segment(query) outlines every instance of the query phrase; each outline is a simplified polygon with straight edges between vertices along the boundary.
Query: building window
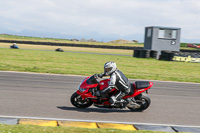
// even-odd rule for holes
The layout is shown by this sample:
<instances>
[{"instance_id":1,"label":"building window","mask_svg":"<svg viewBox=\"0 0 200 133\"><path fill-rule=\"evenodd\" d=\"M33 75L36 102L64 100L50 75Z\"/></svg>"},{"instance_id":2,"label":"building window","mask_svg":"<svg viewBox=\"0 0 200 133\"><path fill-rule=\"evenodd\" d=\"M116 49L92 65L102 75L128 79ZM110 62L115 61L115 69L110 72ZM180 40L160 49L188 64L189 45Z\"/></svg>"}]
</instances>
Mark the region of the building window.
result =
<instances>
[{"instance_id":1,"label":"building window","mask_svg":"<svg viewBox=\"0 0 200 133\"><path fill-rule=\"evenodd\" d=\"M152 33L152 28L148 28L147 31L147 38L150 38Z\"/></svg>"},{"instance_id":2,"label":"building window","mask_svg":"<svg viewBox=\"0 0 200 133\"><path fill-rule=\"evenodd\" d=\"M159 29L158 38L165 39L176 39L177 34L177 30L165 29Z\"/></svg>"}]
</instances>

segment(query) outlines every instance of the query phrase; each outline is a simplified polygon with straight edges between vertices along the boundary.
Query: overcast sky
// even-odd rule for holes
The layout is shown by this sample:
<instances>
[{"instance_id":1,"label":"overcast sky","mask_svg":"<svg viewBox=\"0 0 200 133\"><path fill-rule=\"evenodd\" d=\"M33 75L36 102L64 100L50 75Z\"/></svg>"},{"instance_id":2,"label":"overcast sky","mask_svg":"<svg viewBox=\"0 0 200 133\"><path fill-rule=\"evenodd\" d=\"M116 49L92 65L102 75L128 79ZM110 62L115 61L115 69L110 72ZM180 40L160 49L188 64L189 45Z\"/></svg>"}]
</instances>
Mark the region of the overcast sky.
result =
<instances>
[{"instance_id":1,"label":"overcast sky","mask_svg":"<svg viewBox=\"0 0 200 133\"><path fill-rule=\"evenodd\" d=\"M75 38L79 39L83 38L88 39L92 38L96 40L105 42L118 39L135 40L139 40L139 42L144 42L144 28L148 26L155 26L176 27L181 28L181 42L193 42L200 43L200 0L0 0L0 33L28 36L63 38L70 39Z\"/></svg>"}]
</instances>

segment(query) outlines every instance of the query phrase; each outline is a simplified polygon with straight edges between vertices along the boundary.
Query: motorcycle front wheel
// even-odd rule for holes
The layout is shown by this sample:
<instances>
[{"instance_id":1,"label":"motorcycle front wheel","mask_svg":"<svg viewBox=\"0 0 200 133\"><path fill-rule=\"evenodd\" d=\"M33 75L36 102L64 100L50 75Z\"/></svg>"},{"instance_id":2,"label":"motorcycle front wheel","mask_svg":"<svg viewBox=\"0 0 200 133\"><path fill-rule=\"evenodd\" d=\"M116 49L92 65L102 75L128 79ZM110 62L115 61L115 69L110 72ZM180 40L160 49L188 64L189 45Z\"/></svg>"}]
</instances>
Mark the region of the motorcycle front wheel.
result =
<instances>
[{"instance_id":1,"label":"motorcycle front wheel","mask_svg":"<svg viewBox=\"0 0 200 133\"><path fill-rule=\"evenodd\" d=\"M150 106L151 100L149 97L146 93L143 93L135 97L136 103L141 107L137 108L133 108L127 107L132 111L142 111L146 109Z\"/></svg>"},{"instance_id":2,"label":"motorcycle front wheel","mask_svg":"<svg viewBox=\"0 0 200 133\"><path fill-rule=\"evenodd\" d=\"M92 105L94 103L92 101L88 100L82 100L82 97L78 94L75 92L71 97L70 102L71 100L72 105L73 105L78 108L86 108Z\"/></svg>"}]
</instances>

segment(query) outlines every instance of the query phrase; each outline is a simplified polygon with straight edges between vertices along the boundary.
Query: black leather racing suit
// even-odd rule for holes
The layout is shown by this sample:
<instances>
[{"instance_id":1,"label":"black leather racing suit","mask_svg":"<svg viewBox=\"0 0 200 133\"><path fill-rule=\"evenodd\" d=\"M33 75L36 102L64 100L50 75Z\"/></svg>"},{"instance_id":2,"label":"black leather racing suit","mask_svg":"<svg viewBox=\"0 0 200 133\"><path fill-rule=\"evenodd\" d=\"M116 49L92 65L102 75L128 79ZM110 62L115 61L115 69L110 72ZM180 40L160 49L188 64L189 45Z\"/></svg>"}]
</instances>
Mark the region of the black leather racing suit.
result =
<instances>
[{"instance_id":1,"label":"black leather racing suit","mask_svg":"<svg viewBox=\"0 0 200 133\"><path fill-rule=\"evenodd\" d=\"M113 104L117 101L121 101L121 98L130 93L130 87L131 89L130 83L126 77L121 71L117 69L117 70L113 72L110 76L110 82L108 88L104 89L101 93L103 94L108 93L114 88L117 88L115 89L119 90L119 92L113 96L111 97L109 101L110 101L112 105Z\"/></svg>"}]
</instances>

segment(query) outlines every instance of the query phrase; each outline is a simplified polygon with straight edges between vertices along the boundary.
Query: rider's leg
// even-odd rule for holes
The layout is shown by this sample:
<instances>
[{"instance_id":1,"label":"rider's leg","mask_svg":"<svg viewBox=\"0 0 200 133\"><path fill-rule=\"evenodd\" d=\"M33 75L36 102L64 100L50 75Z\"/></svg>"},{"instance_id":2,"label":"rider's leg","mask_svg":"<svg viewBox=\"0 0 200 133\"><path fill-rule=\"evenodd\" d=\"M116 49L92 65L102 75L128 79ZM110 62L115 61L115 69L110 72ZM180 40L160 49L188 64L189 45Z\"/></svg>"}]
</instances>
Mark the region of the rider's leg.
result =
<instances>
[{"instance_id":1,"label":"rider's leg","mask_svg":"<svg viewBox=\"0 0 200 133\"><path fill-rule=\"evenodd\" d=\"M111 99L110 97L109 101L111 104L111 106L114 106L116 102L123 102L121 99L127 94L121 91L120 91L115 95L111 96Z\"/></svg>"}]
</instances>

